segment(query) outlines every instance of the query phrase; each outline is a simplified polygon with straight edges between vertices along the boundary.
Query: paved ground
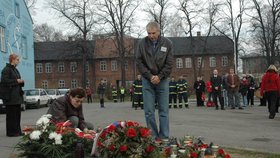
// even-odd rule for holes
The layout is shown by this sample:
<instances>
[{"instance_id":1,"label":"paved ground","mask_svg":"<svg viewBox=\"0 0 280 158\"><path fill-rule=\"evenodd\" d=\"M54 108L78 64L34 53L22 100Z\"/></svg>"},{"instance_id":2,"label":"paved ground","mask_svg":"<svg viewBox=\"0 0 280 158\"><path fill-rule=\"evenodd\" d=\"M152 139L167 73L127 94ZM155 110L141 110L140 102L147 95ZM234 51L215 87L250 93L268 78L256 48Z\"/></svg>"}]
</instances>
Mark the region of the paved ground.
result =
<instances>
[{"instance_id":1,"label":"paved ground","mask_svg":"<svg viewBox=\"0 0 280 158\"><path fill-rule=\"evenodd\" d=\"M171 135L180 138L188 134L191 135L204 137L207 144L211 141L221 146L238 148L254 150L266 152L280 153L280 115L277 115L275 119L273 120L268 119L267 108L257 106L253 107L249 107L244 110L234 110L226 109L225 111L217 110L213 108L199 107L195 107L193 103L189 109L170 109L170 121ZM143 125L145 125L144 114L142 110L135 110L131 108L131 103L125 102L127 103L105 103L106 108L101 109L97 103L89 104L84 103L84 111L86 120L92 122L97 127L103 127L116 120L132 120L140 122ZM0 114L0 148L1 158L9 158L16 154L14 147L20 138L11 138L5 136L5 114ZM22 112L22 126L27 125L34 125L38 118L47 112L47 108L42 108L40 109L32 109Z\"/></svg>"}]
</instances>

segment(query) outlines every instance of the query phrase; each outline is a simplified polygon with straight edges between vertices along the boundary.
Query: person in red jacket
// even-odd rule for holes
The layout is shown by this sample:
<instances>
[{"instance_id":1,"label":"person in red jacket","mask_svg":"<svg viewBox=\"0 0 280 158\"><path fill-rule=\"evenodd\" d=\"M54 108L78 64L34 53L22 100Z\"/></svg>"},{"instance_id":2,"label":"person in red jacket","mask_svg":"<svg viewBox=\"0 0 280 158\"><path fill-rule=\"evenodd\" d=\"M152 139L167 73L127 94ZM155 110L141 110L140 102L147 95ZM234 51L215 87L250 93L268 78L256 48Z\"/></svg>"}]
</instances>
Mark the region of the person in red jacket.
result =
<instances>
[{"instance_id":1,"label":"person in red jacket","mask_svg":"<svg viewBox=\"0 0 280 158\"><path fill-rule=\"evenodd\" d=\"M277 98L280 94L280 79L277 73L277 69L274 65L270 65L268 69L262 78L262 82L261 87L260 94L262 97L264 93L268 102L268 109L270 114L269 115L269 119L274 119L276 112L276 106Z\"/></svg>"}]
</instances>

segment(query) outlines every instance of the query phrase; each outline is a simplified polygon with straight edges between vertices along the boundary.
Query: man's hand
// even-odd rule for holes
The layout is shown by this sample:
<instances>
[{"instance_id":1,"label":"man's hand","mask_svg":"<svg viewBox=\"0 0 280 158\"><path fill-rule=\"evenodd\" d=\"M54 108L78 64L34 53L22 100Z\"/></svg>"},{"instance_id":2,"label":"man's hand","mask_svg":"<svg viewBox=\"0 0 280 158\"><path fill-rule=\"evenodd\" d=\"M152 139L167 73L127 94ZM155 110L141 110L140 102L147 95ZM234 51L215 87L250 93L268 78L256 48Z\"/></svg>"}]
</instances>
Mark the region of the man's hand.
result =
<instances>
[{"instance_id":1,"label":"man's hand","mask_svg":"<svg viewBox=\"0 0 280 158\"><path fill-rule=\"evenodd\" d=\"M160 83L160 80L158 76L156 75L154 76L152 76L150 82L151 80L151 83L156 85Z\"/></svg>"}]
</instances>

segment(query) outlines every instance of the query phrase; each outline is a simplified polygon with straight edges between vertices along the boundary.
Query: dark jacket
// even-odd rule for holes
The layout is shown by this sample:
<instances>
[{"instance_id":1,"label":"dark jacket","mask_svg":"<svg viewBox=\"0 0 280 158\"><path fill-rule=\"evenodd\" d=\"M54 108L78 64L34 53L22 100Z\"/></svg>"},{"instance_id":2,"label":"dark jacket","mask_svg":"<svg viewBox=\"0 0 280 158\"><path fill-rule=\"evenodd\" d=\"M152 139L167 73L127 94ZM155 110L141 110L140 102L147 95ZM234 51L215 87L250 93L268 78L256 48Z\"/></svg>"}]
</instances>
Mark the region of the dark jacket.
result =
<instances>
[{"instance_id":1,"label":"dark jacket","mask_svg":"<svg viewBox=\"0 0 280 158\"><path fill-rule=\"evenodd\" d=\"M3 100L3 103L6 105L13 105L22 104L23 102L23 96L24 92L23 92L22 88L24 85L23 83L19 84L17 81L17 79L21 79L20 73L19 72L16 68L16 67L10 64L6 64L5 68L2 70L1 77L1 83L6 86L11 88L10 89L9 91L10 91L9 95L10 99L8 100Z\"/></svg>"},{"instance_id":2,"label":"dark jacket","mask_svg":"<svg viewBox=\"0 0 280 158\"><path fill-rule=\"evenodd\" d=\"M173 49L172 42L168 39L164 37L160 37L158 40L157 46L156 47L154 52L154 50L152 42L148 37L144 37L140 42L138 46L138 49L136 57L137 68L144 78L145 77L149 81L153 74L154 75L158 75L158 76L162 81L162 79L166 79L170 74L172 69L173 59Z\"/></svg>"},{"instance_id":3,"label":"dark jacket","mask_svg":"<svg viewBox=\"0 0 280 158\"><path fill-rule=\"evenodd\" d=\"M169 84L169 94L177 94L177 82L175 81L170 81Z\"/></svg>"},{"instance_id":4,"label":"dark jacket","mask_svg":"<svg viewBox=\"0 0 280 158\"><path fill-rule=\"evenodd\" d=\"M134 94L142 94L142 86L143 88L142 84L142 80L135 80L133 84L134 92Z\"/></svg>"},{"instance_id":5,"label":"dark jacket","mask_svg":"<svg viewBox=\"0 0 280 158\"><path fill-rule=\"evenodd\" d=\"M217 76L217 77L212 76L210 79L210 81L212 84L212 90L213 92L217 91L221 91L222 86L221 88L222 84L222 77L218 75ZM218 90L215 89L215 87L218 87Z\"/></svg>"},{"instance_id":6,"label":"dark jacket","mask_svg":"<svg viewBox=\"0 0 280 158\"><path fill-rule=\"evenodd\" d=\"M194 88L196 91L197 92L205 92L205 82L202 80L198 80L200 81L195 81L194 84Z\"/></svg>"},{"instance_id":7,"label":"dark jacket","mask_svg":"<svg viewBox=\"0 0 280 158\"><path fill-rule=\"evenodd\" d=\"M63 122L67 121L69 117L73 116L77 116L79 118L79 122L78 129L79 127L82 131L85 127L86 129L86 126L84 118L82 106L78 107L80 108L75 108L70 102L69 94L64 96L60 97L53 102L49 109L47 113L52 115L52 119L56 122Z\"/></svg>"},{"instance_id":8,"label":"dark jacket","mask_svg":"<svg viewBox=\"0 0 280 158\"><path fill-rule=\"evenodd\" d=\"M106 88L104 82L102 85L101 82L98 86L97 93L100 94L105 94L105 90Z\"/></svg>"},{"instance_id":9,"label":"dark jacket","mask_svg":"<svg viewBox=\"0 0 280 158\"><path fill-rule=\"evenodd\" d=\"M233 75L229 74L227 77L227 81L228 91L233 92L237 92L239 91L240 81L239 77L235 74ZM230 86L235 85L235 87L233 88Z\"/></svg>"}]
</instances>

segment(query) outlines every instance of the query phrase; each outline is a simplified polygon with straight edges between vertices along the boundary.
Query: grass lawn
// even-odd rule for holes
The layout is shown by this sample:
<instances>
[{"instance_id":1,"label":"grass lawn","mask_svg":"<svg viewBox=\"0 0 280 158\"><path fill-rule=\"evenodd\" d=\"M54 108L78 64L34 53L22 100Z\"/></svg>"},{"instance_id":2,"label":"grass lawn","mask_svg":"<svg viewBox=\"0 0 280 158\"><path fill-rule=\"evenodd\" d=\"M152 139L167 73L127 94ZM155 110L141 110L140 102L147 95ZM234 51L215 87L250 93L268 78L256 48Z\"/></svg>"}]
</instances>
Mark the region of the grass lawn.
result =
<instances>
[{"instance_id":1,"label":"grass lawn","mask_svg":"<svg viewBox=\"0 0 280 158\"><path fill-rule=\"evenodd\" d=\"M280 154L276 154L261 152L246 150L230 148L224 148L225 151L230 154L231 158L280 158Z\"/></svg>"}]
</instances>

